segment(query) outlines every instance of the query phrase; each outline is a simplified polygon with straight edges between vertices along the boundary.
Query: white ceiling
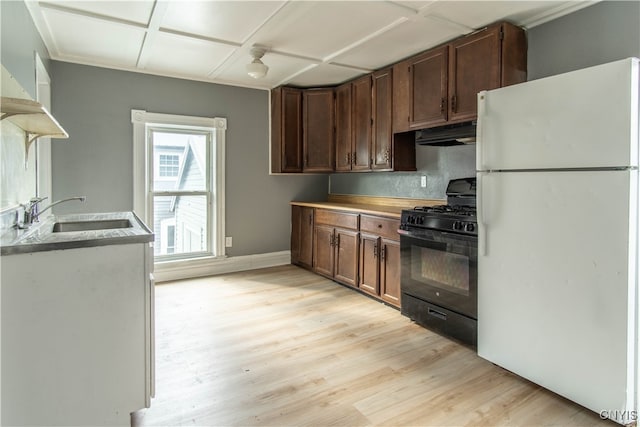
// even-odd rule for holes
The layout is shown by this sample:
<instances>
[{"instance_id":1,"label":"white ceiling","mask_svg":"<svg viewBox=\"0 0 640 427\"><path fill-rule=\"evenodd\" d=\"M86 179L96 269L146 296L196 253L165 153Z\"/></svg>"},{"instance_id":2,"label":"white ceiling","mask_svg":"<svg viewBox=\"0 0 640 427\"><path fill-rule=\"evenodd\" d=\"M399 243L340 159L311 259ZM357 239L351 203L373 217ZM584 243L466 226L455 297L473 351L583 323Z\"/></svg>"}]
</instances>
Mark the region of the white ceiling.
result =
<instances>
[{"instance_id":1,"label":"white ceiling","mask_svg":"<svg viewBox=\"0 0 640 427\"><path fill-rule=\"evenodd\" d=\"M40 1L26 0L27 6L52 58L56 60L218 83L267 89L286 84L307 87L333 85L349 80L500 20L505 20L529 28L595 3L591 1L453 1L447 0L425 1L223 1L159 0L75 1L58 0ZM246 74L245 67L251 60L250 49L256 44L268 50L262 60L270 69L265 79L253 79Z\"/></svg>"}]
</instances>

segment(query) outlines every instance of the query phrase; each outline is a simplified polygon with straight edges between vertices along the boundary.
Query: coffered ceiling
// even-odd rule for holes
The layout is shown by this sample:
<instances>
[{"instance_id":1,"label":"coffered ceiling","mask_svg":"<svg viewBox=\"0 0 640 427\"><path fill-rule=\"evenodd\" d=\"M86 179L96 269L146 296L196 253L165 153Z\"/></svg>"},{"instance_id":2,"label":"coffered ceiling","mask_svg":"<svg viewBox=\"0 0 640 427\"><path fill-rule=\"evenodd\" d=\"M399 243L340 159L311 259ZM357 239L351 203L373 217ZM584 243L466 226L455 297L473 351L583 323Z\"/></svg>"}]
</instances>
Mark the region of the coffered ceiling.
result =
<instances>
[{"instance_id":1,"label":"coffered ceiling","mask_svg":"<svg viewBox=\"0 0 640 427\"><path fill-rule=\"evenodd\" d=\"M39 1L26 0L27 6L52 58L56 60L211 82L266 89L285 84L305 87L335 85L402 59L500 20L507 20L527 29L590 5L594 1L453 1L447 0L425 1L216 1L166 0L69 1L63 0ZM266 53L261 60L270 68L265 78L257 79L248 76L245 67L251 60L250 51L253 46L265 47Z\"/></svg>"}]
</instances>

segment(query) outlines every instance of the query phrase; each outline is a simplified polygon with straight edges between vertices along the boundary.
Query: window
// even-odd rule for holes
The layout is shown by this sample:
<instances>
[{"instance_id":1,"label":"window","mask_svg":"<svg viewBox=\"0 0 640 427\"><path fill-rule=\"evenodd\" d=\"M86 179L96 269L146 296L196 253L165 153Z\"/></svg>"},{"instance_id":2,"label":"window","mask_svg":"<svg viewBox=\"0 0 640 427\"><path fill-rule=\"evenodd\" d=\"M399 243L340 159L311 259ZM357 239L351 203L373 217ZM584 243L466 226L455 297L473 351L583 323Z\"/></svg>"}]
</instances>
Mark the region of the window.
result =
<instances>
[{"instance_id":1,"label":"window","mask_svg":"<svg viewBox=\"0 0 640 427\"><path fill-rule=\"evenodd\" d=\"M157 167L159 177L177 177L179 172L179 156L177 155L159 154L158 165L158 169Z\"/></svg>"},{"instance_id":2,"label":"window","mask_svg":"<svg viewBox=\"0 0 640 427\"><path fill-rule=\"evenodd\" d=\"M155 235L154 252L156 262L174 262L224 256L224 250L224 142L226 119L210 119L149 113L132 109L132 121L134 125L134 209L153 230Z\"/></svg>"},{"instance_id":3,"label":"window","mask_svg":"<svg viewBox=\"0 0 640 427\"><path fill-rule=\"evenodd\" d=\"M161 236L158 243L156 238L156 246L160 245L160 254L173 254L175 251L175 240L176 236L175 223L175 218L170 218L162 221L161 224Z\"/></svg>"}]
</instances>

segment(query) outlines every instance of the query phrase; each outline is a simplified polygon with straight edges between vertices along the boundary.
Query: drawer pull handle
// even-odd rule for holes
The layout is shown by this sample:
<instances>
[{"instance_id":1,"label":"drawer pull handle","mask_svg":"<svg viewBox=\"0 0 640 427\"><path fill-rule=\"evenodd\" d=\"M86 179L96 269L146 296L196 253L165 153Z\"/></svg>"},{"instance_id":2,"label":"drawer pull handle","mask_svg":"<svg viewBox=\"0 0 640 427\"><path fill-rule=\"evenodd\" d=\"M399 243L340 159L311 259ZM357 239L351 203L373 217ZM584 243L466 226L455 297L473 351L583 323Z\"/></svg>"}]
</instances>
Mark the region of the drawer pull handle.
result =
<instances>
[{"instance_id":1,"label":"drawer pull handle","mask_svg":"<svg viewBox=\"0 0 640 427\"><path fill-rule=\"evenodd\" d=\"M439 311L435 310L431 308L428 308L428 314L442 320L446 320L447 319L447 315L446 314Z\"/></svg>"},{"instance_id":2,"label":"drawer pull handle","mask_svg":"<svg viewBox=\"0 0 640 427\"><path fill-rule=\"evenodd\" d=\"M378 228L382 228L383 227L382 224L378 224L377 226Z\"/></svg>"}]
</instances>

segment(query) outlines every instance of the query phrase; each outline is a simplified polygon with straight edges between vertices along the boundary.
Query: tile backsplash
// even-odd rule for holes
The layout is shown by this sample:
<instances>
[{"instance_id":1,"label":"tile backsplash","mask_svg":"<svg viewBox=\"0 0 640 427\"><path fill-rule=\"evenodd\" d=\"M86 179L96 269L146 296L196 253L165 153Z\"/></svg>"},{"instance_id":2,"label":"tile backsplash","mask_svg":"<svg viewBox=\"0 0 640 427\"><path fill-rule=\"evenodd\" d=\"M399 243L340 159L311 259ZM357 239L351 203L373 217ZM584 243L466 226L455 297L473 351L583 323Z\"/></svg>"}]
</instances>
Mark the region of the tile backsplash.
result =
<instances>
[{"instance_id":1,"label":"tile backsplash","mask_svg":"<svg viewBox=\"0 0 640 427\"><path fill-rule=\"evenodd\" d=\"M450 179L475 177L475 144L449 147L427 146L416 146L416 172L392 172L384 173L376 172L331 174L330 179L330 194L338 194L413 198L420 199L446 199L445 190ZM426 187L421 187L422 176L426 177Z\"/></svg>"}]
</instances>

